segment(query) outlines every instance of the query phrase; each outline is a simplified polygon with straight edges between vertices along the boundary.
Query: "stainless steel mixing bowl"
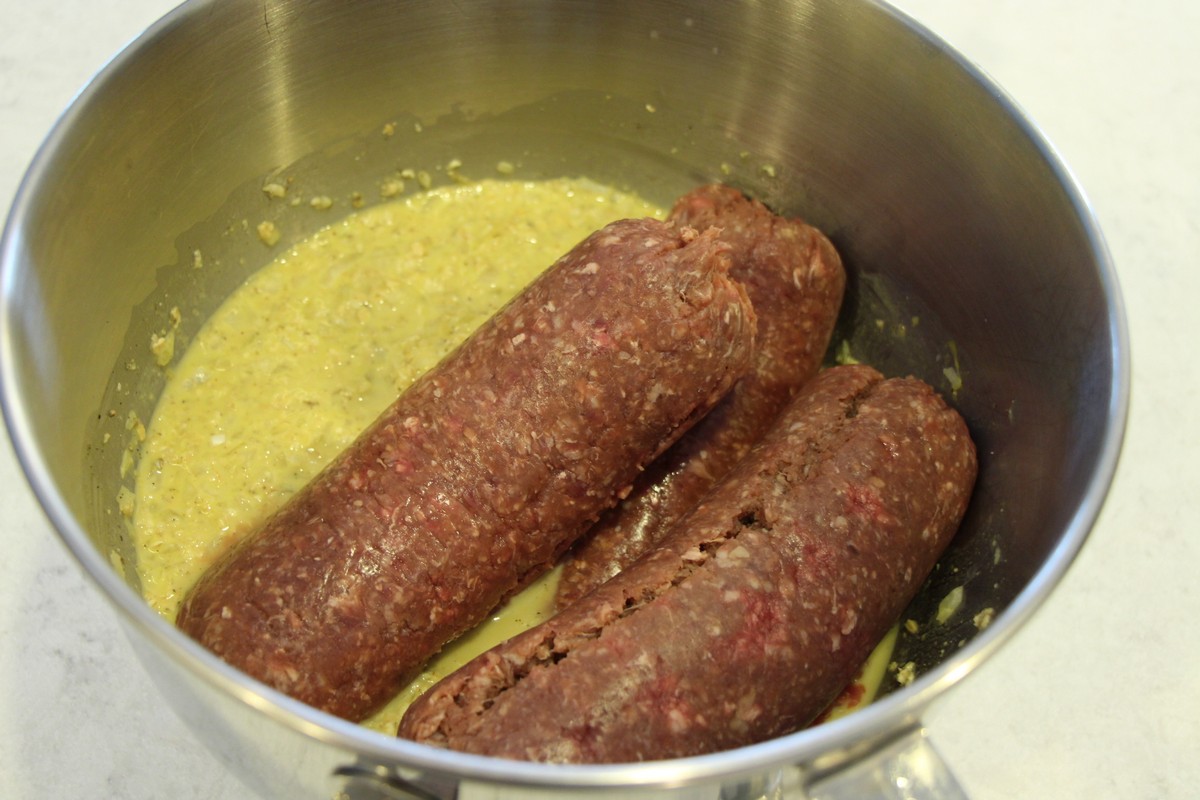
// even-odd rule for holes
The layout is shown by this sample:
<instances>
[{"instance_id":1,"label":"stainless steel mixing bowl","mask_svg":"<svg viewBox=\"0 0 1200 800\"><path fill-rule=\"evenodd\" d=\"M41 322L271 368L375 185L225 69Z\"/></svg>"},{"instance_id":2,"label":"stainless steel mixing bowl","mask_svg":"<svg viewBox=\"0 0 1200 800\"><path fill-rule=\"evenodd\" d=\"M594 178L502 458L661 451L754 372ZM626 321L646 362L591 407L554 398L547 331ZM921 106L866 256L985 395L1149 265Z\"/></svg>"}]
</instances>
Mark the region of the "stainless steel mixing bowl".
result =
<instances>
[{"instance_id":1,"label":"stainless steel mixing bowl","mask_svg":"<svg viewBox=\"0 0 1200 800\"><path fill-rule=\"evenodd\" d=\"M325 0L193 0L167 16L109 64L66 112L33 162L7 221L0 274L3 407L17 454L54 527L121 618L161 692L223 761L264 797L559 796L591 788L629 797L864 796L901 783L950 797L958 790L925 740L922 712L1018 630L1056 584L1085 540L1113 476L1130 391L1127 335L1114 271L1086 202L1049 146L998 89L915 22L872 0L769 0L699 3L664 0L500 0L380 2ZM271 254L252 233L262 219L276 222L287 244L361 202L376 202L380 180L404 166L429 172L432 183L491 175L502 160L520 177L578 174L632 188L663 203L700 181L722 179L829 232L853 275L840 331L854 355L891 373L916 373L951 395L973 429L981 454L981 479L963 531L907 615L924 621L953 587L964 587L965 606L950 622L901 636L896 659L919 668L911 686L889 682L877 703L840 721L744 749L661 763L584 768L520 764L435 750L369 732L282 697L226 666L157 617L139 597L136 562L119 505L130 413L149 420L164 374L151 366L146 344L174 306L182 310L177 346L183 348L214 306ZM272 178L291 181L294 193L335 199L325 214L268 201L261 186ZM972 619L987 608L996 616L983 631Z\"/></svg>"}]
</instances>

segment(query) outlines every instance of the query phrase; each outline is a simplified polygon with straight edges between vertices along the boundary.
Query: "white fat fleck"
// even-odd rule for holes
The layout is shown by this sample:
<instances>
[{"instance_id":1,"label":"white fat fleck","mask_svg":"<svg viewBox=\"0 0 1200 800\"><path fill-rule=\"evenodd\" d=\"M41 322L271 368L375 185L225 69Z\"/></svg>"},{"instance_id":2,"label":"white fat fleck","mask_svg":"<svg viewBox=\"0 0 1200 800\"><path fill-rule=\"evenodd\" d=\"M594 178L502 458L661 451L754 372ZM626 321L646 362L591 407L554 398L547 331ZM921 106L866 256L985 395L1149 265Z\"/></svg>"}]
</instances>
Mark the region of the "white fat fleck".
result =
<instances>
[{"instance_id":1,"label":"white fat fleck","mask_svg":"<svg viewBox=\"0 0 1200 800\"><path fill-rule=\"evenodd\" d=\"M577 271L578 274L589 275L598 273L600 267L598 263L594 261L590 261Z\"/></svg>"},{"instance_id":2,"label":"white fat fleck","mask_svg":"<svg viewBox=\"0 0 1200 800\"><path fill-rule=\"evenodd\" d=\"M744 560L750 557L749 551L742 544L738 544L731 548L723 548L718 551L718 560Z\"/></svg>"},{"instance_id":3,"label":"white fat fleck","mask_svg":"<svg viewBox=\"0 0 1200 800\"><path fill-rule=\"evenodd\" d=\"M795 268L792 273L793 283L796 288L801 290L805 290L807 286L809 275L812 274L814 265L810 263L807 269L802 265Z\"/></svg>"},{"instance_id":4,"label":"white fat fleck","mask_svg":"<svg viewBox=\"0 0 1200 800\"><path fill-rule=\"evenodd\" d=\"M518 346L525 342L527 338L526 334L523 332L511 337L510 341L514 346Z\"/></svg>"}]
</instances>

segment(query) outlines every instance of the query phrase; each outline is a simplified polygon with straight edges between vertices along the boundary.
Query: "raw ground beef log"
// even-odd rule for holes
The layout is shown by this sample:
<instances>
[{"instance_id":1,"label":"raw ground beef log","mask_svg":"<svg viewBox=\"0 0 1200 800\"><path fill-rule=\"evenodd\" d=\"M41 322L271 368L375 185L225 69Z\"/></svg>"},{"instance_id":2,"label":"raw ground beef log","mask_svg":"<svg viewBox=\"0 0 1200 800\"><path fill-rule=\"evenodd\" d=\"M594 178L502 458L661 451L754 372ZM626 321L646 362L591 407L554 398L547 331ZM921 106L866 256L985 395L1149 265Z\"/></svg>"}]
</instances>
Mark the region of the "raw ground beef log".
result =
<instances>
[{"instance_id":1,"label":"raw ground beef log","mask_svg":"<svg viewBox=\"0 0 1200 800\"><path fill-rule=\"evenodd\" d=\"M677 226L720 229L720 237L730 245L730 276L745 286L759 322L755 364L718 406L640 476L629 496L607 514L566 554L555 603L561 609L617 573L660 540L675 522L745 455L804 384L816 374L829 343L839 313L845 285L845 274L838 254L825 236L799 219L783 218L729 186L707 185L691 191L676 202L669 217Z\"/></svg>"},{"instance_id":2,"label":"raw ground beef log","mask_svg":"<svg viewBox=\"0 0 1200 800\"><path fill-rule=\"evenodd\" d=\"M762 440L649 554L556 616L476 658L416 700L402 721L399 735L436 746L506 758L551 762L630 762L695 755L758 742L803 728L836 697L917 591L960 524L976 475L976 452L963 420L930 387L915 379L885 379L867 366L830 368L811 381Z\"/></svg>"},{"instance_id":3,"label":"raw ground beef log","mask_svg":"<svg viewBox=\"0 0 1200 800\"><path fill-rule=\"evenodd\" d=\"M299 700L354 721L364 718L390 699L444 644L484 619L498 604L554 564L564 550L628 489L640 470L713 406L748 368L753 353L754 314L742 287L728 278L728 247L714 235L647 219L619 221L599 231L568 253L441 363L401 395L358 440L263 525L207 571L183 602L177 626L238 669Z\"/></svg>"}]
</instances>

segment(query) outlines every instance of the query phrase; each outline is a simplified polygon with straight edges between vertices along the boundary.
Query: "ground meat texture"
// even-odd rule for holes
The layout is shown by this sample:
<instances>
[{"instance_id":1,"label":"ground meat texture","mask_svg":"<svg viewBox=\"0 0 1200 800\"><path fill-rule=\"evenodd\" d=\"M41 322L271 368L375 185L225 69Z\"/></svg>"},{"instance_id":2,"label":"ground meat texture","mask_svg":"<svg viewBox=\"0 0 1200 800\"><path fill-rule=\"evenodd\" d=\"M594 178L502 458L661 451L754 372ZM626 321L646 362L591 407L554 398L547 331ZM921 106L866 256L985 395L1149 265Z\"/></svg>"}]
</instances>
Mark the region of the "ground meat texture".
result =
<instances>
[{"instance_id":1,"label":"ground meat texture","mask_svg":"<svg viewBox=\"0 0 1200 800\"><path fill-rule=\"evenodd\" d=\"M917 591L961 522L976 475L975 450L963 420L927 385L915 379L884 379L870 367L829 368L809 384L752 452L652 550L610 581L553 618L484 654L438 684L412 706L400 725L400 735L436 746L507 758L551 762L613 763L691 756L750 744L803 728L837 696Z\"/></svg>"},{"instance_id":2,"label":"ground meat texture","mask_svg":"<svg viewBox=\"0 0 1200 800\"><path fill-rule=\"evenodd\" d=\"M731 248L731 276L745 286L758 318L758 343L754 366L715 409L640 476L629 496L609 512L568 552L556 594L556 606L561 609L620 571L663 537L675 521L686 512L745 455L804 384L816 374L829 343L843 297L846 277L837 251L822 233L800 220L783 218L729 186L707 185L691 191L676 202L669 218L676 224L702 230L715 225Z\"/></svg>"},{"instance_id":3,"label":"ground meat texture","mask_svg":"<svg viewBox=\"0 0 1200 800\"><path fill-rule=\"evenodd\" d=\"M177 622L180 628L242 671L300 700L348 719L361 720L387 701L447 642L479 622L505 598L554 564L564 549L627 490L638 471L714 405L751 363L755 318L742 287L728 278L727 247L716 236L647 219L616 222L592 235L556 263L441 363L406 390L349 449L203 576L183 603Z\"/></svg>"}]
</instances>

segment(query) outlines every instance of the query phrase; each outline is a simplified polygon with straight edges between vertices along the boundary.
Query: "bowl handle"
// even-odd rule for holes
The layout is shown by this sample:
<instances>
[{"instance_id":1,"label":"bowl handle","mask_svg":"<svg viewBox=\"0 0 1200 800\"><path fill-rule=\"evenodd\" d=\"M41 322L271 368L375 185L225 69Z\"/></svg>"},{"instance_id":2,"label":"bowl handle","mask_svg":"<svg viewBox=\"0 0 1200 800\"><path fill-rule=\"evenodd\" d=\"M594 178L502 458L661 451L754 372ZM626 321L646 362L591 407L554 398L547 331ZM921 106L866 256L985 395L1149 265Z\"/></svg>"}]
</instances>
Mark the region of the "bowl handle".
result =
<instances>
[{"instance_id":1,"label":"bowl handle","mask_svg":"<svg viewBox=\"0 0 1200 800\"><path fill-rule=\"evenodd\" d=\"M913 725L870 751L852 760L818 772L809 772L805 781L804 800L861 800L865 798L880 800L968 800L967 795L929 739L927 731L921 725Z\"/></svg>"},{"instance_id":2,"label":"bowl handle","mask_svg":"<svg viewBox=\"0 0 1200 800\"><path fill-rule=\"evenodd\" d=\"M384 766L371 766L360 761L354 764L340 766L334 770L333 777L341 783L332 796L332 800L443 800L443 798L455 796L453 787L442 787L445 792L427 788L402 777L394 771Z\"/></svg>"}]
</instances>

